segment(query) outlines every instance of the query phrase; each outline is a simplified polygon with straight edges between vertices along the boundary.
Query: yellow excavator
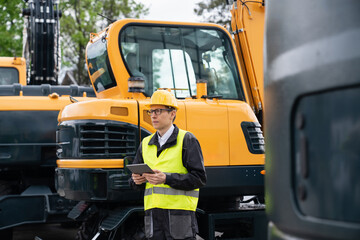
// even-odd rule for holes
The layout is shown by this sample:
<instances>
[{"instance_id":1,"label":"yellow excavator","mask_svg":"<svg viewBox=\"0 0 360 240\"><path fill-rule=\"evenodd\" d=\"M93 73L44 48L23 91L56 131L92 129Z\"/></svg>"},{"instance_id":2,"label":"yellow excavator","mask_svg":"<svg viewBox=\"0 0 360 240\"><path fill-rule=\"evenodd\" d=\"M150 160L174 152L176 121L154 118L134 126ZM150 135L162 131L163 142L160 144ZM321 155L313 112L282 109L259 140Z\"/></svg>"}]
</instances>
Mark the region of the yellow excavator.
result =
<instances>
[{"instance_id":1,"label":"yellow excavator","mask_svg":"<svg viewBox=\"0 0 360 240\"><path fill-rule=\"evenodd\" d=\"M175 123L180 128L192 132L198 139L202 148L208 179L207 185L201 189L198 210L200 230L199 236L205 239L215 239L218 233L225 238L263 239L266 235L267 222L264 210L264 177L261 173L264 169L264 140L260 123L263 109L262 72L262 54L265 2L235 1L232 11L232 35L223 27L215 24L153 21L133 19L125 19L116 21L98 33L92 33L86 51L86 61L90 78L97 97L96 100L76 102L63 108L58 117L59 123L57 132L58 156L56 174L56 185L58 193L68 199L82 201L68 214L72 219L86 218L78 234L83 239L143 239L142 203L143 193L131 190L127 181L130 176L126 166L130 164L142 139L155 131L146 112L152 93L158 89L168 89L175 94L179 108Z\"/></svg>"},{"instance_id":2,"label":"yellow excavator","mask_svg":"<svg viewBox=\"0 0 360 240\"><path fill-rule=\"evenodd\" d=\"M60 197L56 192L54 185L54 169L56 165L56 137L57 117L60 109L72 102L71 97L76 97L78 101L91 99L94 94L93 88L78 86L59 86L58 81L59 66L57 61L59 50L57 40L59 36L59 20L60 12L58 6L58 1L36 1L29 1L24 12L26 34L25 38L26 42L25 57L0 57L0 64L0 238L5 240L12 239L14 227L26 224L53 223L69 222L66 214L75 206L76 202Z\"/></svg>"}]
</instances>

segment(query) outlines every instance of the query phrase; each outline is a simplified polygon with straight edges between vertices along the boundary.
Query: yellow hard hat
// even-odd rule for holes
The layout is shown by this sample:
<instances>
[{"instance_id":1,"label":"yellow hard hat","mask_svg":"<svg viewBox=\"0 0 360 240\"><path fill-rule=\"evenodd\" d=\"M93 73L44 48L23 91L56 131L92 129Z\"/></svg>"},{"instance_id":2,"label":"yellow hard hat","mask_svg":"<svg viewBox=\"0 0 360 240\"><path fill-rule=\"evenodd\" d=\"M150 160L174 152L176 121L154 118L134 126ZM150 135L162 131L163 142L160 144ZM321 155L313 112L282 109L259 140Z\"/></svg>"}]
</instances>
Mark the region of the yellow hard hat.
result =
<instances>
[{"instance_id":1,"label":"yellow hard hat","mask_svg":"<svg viewBox=\"0 0 360 240\"><path fill-rule=\"evenodd\" d=\"M151 98L150 104L144 105L149 108L153 105L162 105L172 107L178 110L178 106L177 101L174 95L170 92L166 90L158 90L154 92Z\"/></svg>"}]
</instances>

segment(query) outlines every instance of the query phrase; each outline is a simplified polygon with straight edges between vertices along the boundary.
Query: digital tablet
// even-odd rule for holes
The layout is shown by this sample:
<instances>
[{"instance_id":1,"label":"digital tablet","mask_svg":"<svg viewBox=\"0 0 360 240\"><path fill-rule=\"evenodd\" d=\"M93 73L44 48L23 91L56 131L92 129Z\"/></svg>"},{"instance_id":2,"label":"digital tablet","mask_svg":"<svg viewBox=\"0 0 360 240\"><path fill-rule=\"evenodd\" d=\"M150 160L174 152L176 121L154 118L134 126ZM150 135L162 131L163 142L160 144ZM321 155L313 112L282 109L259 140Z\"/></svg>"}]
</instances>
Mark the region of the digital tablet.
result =
<instances>
[{"instance_id":1,"label":"digital tablet","mask_svg":"<svg viewBox=\"0 0 360 240\"><path fill-rule=\"evenodd\" d=\"M126 166L131 172L137 174L150 173L154 173L150 167L146 164L131 164Z\"/></svg>"}]
</instances>

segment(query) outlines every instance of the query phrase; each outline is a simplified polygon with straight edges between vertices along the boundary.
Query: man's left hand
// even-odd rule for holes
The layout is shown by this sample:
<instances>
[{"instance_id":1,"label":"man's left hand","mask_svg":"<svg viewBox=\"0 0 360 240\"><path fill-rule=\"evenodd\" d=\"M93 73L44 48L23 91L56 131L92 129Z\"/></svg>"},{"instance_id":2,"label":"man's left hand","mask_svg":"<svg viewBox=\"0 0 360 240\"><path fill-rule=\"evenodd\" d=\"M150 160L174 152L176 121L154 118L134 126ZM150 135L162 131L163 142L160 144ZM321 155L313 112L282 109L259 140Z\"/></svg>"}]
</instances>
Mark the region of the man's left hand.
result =
<instances>
[{"instance_id":1,"label":"man's left hand","mask_svg":"<svg viewBox=\"0 0 360 240\"><path fill-rule=\"evenodd\" d=\"M150 183L154 185L162 184L165 183L166 179L166 175L162 172L159 170L153 169L154 174L144 173L143 175L147 180Z\"/></svg>"}]
</instances>

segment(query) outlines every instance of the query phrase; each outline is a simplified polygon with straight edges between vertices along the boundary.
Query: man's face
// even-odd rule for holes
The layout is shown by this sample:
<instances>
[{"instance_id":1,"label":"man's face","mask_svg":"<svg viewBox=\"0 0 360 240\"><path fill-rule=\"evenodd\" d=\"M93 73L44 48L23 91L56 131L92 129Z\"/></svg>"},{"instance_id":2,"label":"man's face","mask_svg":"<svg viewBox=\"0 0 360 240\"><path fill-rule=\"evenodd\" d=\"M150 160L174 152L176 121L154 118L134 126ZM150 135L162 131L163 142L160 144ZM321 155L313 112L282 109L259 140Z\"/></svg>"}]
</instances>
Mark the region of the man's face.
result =
<instances>
[{"instance_id":1,"label":"man's face","mask_svg":"<svg viewBox=\"0 0 360 240\"><path fill-rule=\"evenodd\" d=\"M151 118L152 124L155 129L159 131L166 130L172 125L172 121L175 116L175 111L171 111L161 110L161 112L158 116L154 111L151 115ZM165 106L161 105L152 105L151 108L151 110L162 109L167 109Z\"/></svg>"}]
</instances>

